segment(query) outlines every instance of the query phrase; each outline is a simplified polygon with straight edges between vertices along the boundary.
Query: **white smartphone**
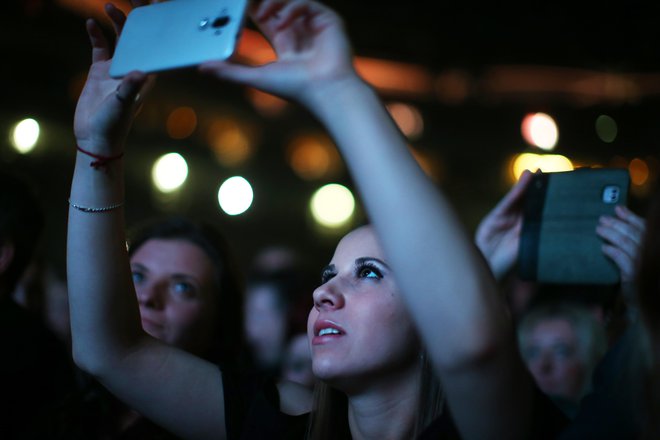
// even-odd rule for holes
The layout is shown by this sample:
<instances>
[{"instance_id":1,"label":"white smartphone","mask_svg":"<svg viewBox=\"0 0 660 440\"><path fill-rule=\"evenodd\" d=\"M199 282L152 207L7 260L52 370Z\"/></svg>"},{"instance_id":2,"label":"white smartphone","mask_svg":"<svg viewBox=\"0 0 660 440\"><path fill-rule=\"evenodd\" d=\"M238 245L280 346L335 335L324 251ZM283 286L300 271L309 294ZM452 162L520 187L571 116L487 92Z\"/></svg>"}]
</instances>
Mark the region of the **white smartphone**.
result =
<instances>
[{"instance_id":1,"label":"white smartphone","mask_svg":"<svg viewBox=\"0 0 660 440\"><path fill-rule=\"evenodd\" d=\"M227 59L233 54L243 26L248 0L172 0L135 8L130 12L116 46L109 74L116 79L136 70L151 73L196 66L206 61Z\"/></svg>"}]
</instances>

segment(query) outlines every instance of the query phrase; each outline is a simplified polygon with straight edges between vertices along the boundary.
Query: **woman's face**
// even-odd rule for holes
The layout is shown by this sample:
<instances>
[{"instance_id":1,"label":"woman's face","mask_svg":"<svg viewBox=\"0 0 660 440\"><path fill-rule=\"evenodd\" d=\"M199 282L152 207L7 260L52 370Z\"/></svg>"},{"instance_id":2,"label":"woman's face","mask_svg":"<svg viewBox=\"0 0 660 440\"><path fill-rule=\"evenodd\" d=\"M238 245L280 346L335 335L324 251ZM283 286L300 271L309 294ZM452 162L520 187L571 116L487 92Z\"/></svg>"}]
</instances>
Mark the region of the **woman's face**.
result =
<instances>
[{"instance_id":1,"label":"woman's face","mask_svg":"<svg viewBox=\"0 0 660 440\"><path fill-rule=\"evenodd\" d=\"M418 362L419 344L414 327L404 307L391 271L386 262L372 230L366 227L353 231L341 240L329 266L324 270L323 277L324 283L314 291L314 305L308 318L308 335L311 346L314 375L343 390L366 385L370 381L391 377L395 374L407 371Z\"/></svg>"},{"instance_id":2,"label":"woman's face","mask_svg":"<svg viewBox=\"0 0 660 440\"><path fill-rule=\"evenodd\" d=\"M552 396L576 401L581 398L586 378L586 366L580 354L577 336L571 323L565 319L559 318L548 318L537 323L531 330L524 342L523 350L523 357L539 388L545 393Z\"/></svg>"},{"instance_id":3,"label":"woman's face","mask_svg":"<svg viewBox=\"0 0 660 440\"><path fill-rule=\"evenodd\" d=\"M150 239L134 252L130 260L134 283L138 299L143 328L148 334L169 344L199 355L207 354L215 337L216 284L214 267L210 259L200 247L183 239Z\"/></svg>"}]
</instances>

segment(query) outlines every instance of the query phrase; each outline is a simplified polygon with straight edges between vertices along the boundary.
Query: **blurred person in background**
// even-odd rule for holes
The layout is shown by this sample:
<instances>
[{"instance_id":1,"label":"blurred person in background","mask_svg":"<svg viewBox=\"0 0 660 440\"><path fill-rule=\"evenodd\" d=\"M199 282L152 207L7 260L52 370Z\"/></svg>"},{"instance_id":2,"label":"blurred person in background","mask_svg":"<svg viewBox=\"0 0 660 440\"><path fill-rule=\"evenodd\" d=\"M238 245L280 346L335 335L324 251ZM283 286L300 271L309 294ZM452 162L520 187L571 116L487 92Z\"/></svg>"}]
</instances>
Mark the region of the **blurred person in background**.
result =
<instances>
[{"instance_id":1,"label":"blurred person in background","mask_svg":"<svg viewBox=\"0 0 660 440\"><path fill-rule=\"evenodd\" d=\"M0 348L2 355L0 366L0 405L3 409L0 413L0 433L4 439L52 438L58 430L60 407L74 390L73 366L67 348L45 325L42 316L28 310L16 303L12 296L27 268L33 259L42 237L45 219L39 200L30 182L6 170L0 170Z\"/></svg>"},{"instance_id":2,"label":"blurred person in background","mask_svg":"<svg viewBox=\"0 0 660 440\"><path fill-rule=\"evenodd\" d=\"M591 388L591 375L607 349L606 335L603 326L587 308L575 302L564 301L560 303L539 304L527 311L518 325L517 329L521 353L526 364L539 388L545 393L570 417L574 417L578 410L581 399Z\"/></svg>"}]
</instances>

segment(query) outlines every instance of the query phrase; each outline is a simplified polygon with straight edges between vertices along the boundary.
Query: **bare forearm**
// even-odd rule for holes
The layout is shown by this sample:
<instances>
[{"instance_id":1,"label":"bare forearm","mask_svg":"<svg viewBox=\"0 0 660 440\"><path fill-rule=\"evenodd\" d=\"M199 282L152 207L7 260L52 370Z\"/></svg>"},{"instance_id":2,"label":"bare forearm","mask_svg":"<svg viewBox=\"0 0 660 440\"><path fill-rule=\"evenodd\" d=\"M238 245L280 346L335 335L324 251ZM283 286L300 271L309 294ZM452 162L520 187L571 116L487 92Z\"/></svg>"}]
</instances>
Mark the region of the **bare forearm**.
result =
<instances>
[{"instance_id":1,"label":"bare forearm","mask_svg":"<svg viewBox=\"0 0 660 440\"><path fill-rule=\"evenodd\" d=\"M73 349L76 360L82 367L96 374L100 369L109 367L121 357L131 341L135 341L141 333L138 310L132 286L125 241L123 211L122 207L103 212L87 212L71 207L69 211L67 265ZM96 170L90 167L91 158L79 152L77 157L70 195L71 202L80 206L97 208L114 206L124 201L123 174L123 165L120 160L114 161L104 168Z\"/></svg>"}]
</instances>

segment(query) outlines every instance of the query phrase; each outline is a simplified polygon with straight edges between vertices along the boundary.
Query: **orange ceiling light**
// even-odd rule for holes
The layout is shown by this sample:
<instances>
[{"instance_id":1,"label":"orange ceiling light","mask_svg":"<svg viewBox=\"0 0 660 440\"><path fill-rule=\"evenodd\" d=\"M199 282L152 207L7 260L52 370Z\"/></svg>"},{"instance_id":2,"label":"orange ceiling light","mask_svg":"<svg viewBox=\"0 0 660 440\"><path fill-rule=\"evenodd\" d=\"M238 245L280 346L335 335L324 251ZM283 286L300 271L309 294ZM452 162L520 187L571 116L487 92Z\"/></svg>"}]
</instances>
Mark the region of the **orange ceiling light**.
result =
<instances>
[{"instance_id":1,"label":"orange ceiling light","mask_svg":"<svg viewBox=\"0 0 660 440\"><path fill-rule=\"evenodd\" d=\"M434 90L434 76L426 69L420 66L405 63L372 58L356 57L355 62L355 66L359 74L369 83L381 91L402 95L419 97L430 96Z\"/></svg>"}]
</instances>

